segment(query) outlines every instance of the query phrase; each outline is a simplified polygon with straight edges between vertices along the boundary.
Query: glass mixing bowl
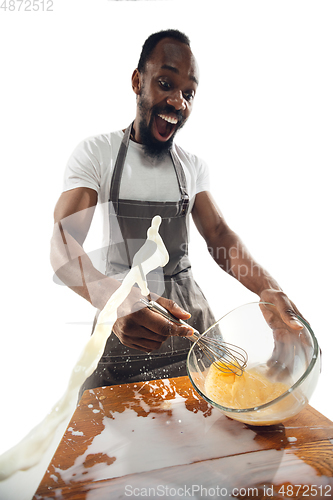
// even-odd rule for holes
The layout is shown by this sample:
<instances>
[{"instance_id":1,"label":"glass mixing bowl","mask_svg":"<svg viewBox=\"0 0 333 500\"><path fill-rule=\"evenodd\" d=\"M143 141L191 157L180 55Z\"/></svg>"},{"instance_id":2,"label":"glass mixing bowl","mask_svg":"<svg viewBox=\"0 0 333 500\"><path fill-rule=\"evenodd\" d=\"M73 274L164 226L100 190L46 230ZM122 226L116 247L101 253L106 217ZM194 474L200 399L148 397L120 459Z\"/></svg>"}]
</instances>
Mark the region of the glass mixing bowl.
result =
<instances>
[{"instance_id":1,"label":"glass mixing bowl","mask_svg":"<svg viewBox=\"0 0 333 500\"><path fill-rule=\"evenodd\" d=\"M196 391L209 403L220 410L230 418L252 425L271 425L280 423L300 412L308 402L316 386L320 372L321 356L317 340L309 325L301 317L297 317L304 326L301 331L292 329L283 322L275 306L269 303L255 302L237 308L224 316L204 334L204 338L220 340L238 346L246 351L248 356L246 372L253 369L274 384L279 383L285 384L284 392L277 397L262 404L258 404L250 399L245 408L227 407L212 398L207 391L206 379L212 361L200 346L200 342L196 341L190 349L187 360L187 371L191 382Z\"/></svg>"}]
</instances>

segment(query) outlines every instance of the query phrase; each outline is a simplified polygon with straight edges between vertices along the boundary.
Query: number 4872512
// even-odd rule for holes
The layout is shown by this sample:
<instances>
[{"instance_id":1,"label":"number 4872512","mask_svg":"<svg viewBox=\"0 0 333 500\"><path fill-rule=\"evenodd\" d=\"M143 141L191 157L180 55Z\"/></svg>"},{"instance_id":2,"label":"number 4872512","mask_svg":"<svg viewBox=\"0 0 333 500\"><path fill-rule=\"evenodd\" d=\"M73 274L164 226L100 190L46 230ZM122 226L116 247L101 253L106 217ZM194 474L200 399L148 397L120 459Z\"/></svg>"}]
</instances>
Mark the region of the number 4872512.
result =
<instances>
[{"instance_id":1,"label":"number 4872512","mask_svg":"<svg viewBox=\"0 0 333 500\"><path fill-rule=\"evenodd\" d=\"M0 9L3 11L53 11L53 0L3 0L0 4Z\"/></svg>"},{"instance_id":2,"label":"number 4872512","mask_svg":"<svg viewBox=\"0 0 333 500\"><path fill-rule=\"evenodd\" d=\"M332 486L328 485L286 485L288 486L283 486L279 489L278 493L285 497L291 497L295 498L304 497L312 497L321 498L328 497L332 498Z\"/></svg>"}]
</instances>

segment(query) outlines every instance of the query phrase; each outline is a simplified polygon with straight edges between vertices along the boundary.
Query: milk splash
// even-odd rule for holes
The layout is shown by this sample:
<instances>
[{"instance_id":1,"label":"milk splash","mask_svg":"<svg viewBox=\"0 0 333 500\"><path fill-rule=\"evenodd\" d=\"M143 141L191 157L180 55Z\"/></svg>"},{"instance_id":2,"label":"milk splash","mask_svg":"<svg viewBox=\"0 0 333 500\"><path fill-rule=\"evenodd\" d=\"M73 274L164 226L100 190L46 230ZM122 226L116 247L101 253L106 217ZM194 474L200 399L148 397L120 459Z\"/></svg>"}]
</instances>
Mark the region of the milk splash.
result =
<instances>
[{"instance_id":1,"label":"milk splash","mask_svg":"<svg viewBox=\"0 0 333 500\"><path fill-rule=\"evenodd\" d=\"M34 428L21 442L0 456L0 481L5 480L19 470L28 470L39 462L50 444L58 427L71 413L71 409L75 403L80 388L88 376L93 373L104 351L106 342L112 330L113 325L117 319L117 310L129 294L135 283L139 286L143 295L149 295L146 279L146 275L151 271L159 267L163 267L167 264L169 257L167 250L158 232L161 222L161 216L155 216L150 227L147 232L147 240L141 248L135 255L133 261L133 266L124 279L121 285L112 295L99 315L94 331L72 371L66 391L62 397L54 406L50 412L41 423Z\"/></svg>"}]
</instances>

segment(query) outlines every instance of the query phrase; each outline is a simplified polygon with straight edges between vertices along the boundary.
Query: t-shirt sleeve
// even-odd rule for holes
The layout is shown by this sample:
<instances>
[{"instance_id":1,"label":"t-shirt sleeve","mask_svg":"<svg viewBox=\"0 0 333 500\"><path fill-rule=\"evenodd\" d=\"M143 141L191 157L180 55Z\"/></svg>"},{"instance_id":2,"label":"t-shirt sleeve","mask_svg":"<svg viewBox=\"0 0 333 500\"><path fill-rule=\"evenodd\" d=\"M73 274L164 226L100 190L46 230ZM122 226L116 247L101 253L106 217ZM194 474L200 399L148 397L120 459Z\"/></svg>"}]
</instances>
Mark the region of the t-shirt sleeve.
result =
<instances>
[{"instance_id":1,"label":"t-shirt sleeve","mask_svg":"<svg viewBox=\"0 0 333 500\"><path fill-rule=\"evenodd\" d=\"M63 187L63 191L67 191L79 187L85 187L93 189L98 192L100 187L101 173L101 167L99 151L95 142L92 138L88 138L79 143L71 155L67 163L64 175Z\"/></svg>"},{"instance_id":2,"label":"t-shirt sleeve","mask_svg":"<svg viewBox=\"0 0 333 500\"><path fill-rule=\"evenodd\" d=\"M209 191L210 187L210 181L209 170L208 166L206 162L199 158L197 158L197 169L196 190L195 194L197 194L203 191Z\"/></svg>"}]
</instances>

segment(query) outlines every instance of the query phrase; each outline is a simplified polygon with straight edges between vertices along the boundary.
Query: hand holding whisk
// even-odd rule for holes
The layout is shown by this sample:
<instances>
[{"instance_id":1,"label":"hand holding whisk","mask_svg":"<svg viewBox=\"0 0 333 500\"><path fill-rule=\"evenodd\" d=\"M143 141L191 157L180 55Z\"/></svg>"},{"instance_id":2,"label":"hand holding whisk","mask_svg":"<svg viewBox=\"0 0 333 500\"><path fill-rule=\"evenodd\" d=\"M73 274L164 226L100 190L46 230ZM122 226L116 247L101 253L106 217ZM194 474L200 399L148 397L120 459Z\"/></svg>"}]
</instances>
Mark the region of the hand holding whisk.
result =
<instances>
[{"instance_id":1,"label":"hand holding whisk","mask_svg":"<svg viewBox=\"0 0 333 500\"><path fill-rule=\"evenodd\" d=\"M167 310L155 301L150 301L146 299L141 299L142 302L151 310L160 314L170 321L188 326L193 330L193 335L187 338L193 342L197 342L201 349L207 356L210 361L221 371L225 373L232 373L238 376L241 376L246 367L248 357L246 351L239 347L223 341L207 338L204 334L209 330L218 324L218 322L215 323L202 334L182 320L175 317Z\"/></svg>"}]
</instances>

